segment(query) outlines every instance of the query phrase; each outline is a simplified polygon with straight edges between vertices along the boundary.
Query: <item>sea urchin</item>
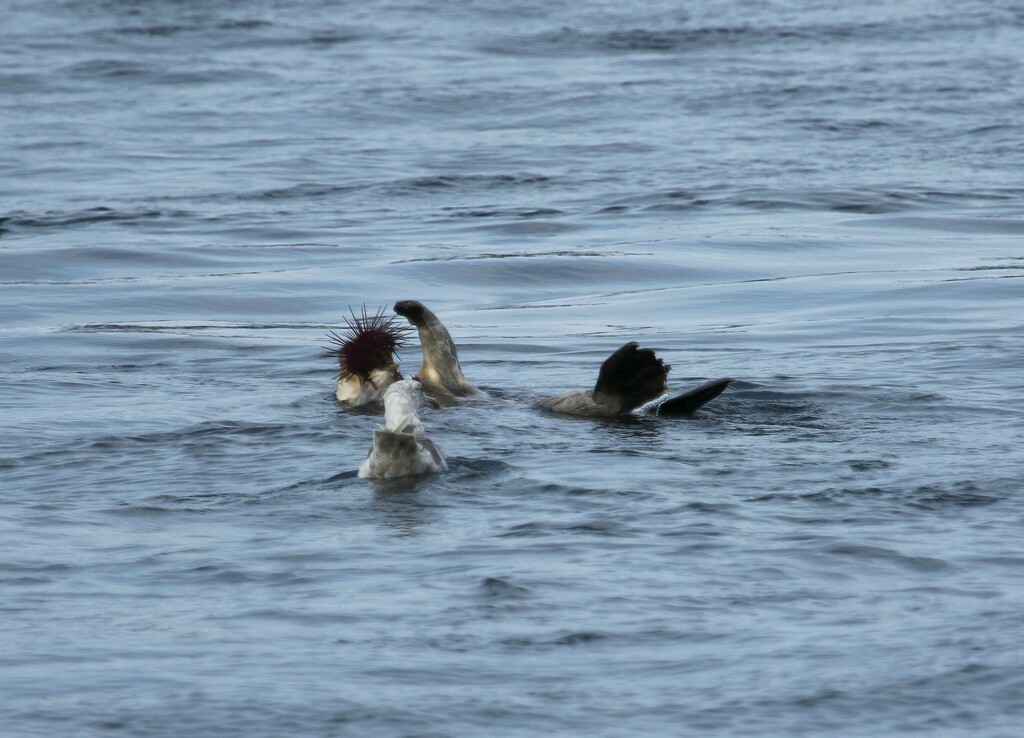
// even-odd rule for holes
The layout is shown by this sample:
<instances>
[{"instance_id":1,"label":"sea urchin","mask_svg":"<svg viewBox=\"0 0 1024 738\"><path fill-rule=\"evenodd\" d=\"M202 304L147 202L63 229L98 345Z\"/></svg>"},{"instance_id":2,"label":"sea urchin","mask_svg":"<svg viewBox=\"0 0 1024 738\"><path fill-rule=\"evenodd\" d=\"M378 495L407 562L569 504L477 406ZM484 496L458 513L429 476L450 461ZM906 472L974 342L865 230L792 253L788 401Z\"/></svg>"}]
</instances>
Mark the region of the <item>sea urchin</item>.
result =
<instances>
[{"instance_id":1,"label":"sea urchin","mask_svg":"<svg viewBox=\"0 0 1024 738\"><path fill-rule=\"evenodd\" d=\"M395 365L394 355L407 341L411 328L398 322L398 317L385 315L386 308L382 307L374 314L369 314L364 304L358 317L350 308L351 319L346 318L343 330L339 333L331 331L328 336L331 346L326 348L328 354L337 358L339 366L339 379L344 380L354 376L366 381L371 381L371 372Z\"/></svg>"}]
</instances>

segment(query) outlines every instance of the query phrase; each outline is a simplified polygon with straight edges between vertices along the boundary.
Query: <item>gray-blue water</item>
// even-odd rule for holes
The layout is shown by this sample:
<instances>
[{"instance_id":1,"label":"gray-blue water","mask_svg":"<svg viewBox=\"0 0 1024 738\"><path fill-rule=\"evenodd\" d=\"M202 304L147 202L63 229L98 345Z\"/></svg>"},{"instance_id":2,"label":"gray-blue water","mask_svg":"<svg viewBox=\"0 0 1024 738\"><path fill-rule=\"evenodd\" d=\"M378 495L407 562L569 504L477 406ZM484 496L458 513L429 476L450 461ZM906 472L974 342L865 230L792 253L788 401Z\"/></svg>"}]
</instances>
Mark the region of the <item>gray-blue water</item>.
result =
<instances>
[{"instance_id":1,"label":"gray-blue water","mask_svg":"<svg viewBox=\"0 0 1024 738\"><path fill-rule=\"evenodd\" d=\"M493 0L435 3L250 0L6 0L0 57L0 734L6 736L1020 736L1024 719L1024 76L1024 8L1011 0L850 3L830 0L644 2ZM452 468L445 474L388 486L355 478L379 417L346 411L333 400L335 367L320 348L350 309L419 298L445 321L459 344L464 372L492 398L422 416ZM566 420L537 412L530 400L592 383L603 357L634 338L672 364L673 391L724 375L736 384L692 419ZM407 375L420 363L415 344L402 355Z\"/></svg>"}]
</instances>

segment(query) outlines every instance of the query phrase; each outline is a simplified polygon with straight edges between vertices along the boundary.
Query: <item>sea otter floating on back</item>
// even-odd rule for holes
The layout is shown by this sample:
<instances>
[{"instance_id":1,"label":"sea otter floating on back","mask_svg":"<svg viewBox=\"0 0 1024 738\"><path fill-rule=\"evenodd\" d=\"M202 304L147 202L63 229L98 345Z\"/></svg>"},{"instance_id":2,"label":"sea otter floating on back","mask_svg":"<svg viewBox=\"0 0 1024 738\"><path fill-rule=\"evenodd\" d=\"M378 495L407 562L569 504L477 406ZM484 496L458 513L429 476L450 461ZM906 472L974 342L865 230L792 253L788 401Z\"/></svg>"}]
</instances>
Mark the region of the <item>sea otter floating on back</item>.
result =
<instances>
[{"instance_id":1,"label":"sea otter floating on back","mask_svg":"<svg viewBox=\"0 0 1024 738\"><path fill-rule=\"evenodd\" d=\"M690 414L722 393L732 380L728 377L714 380L692 390L654 405L654 401L667 393L667 375L671 367L656 356L653 350L641 347L634 341L626 344L614 352L602 365L594 389L567 392L540 401L539 407L558 413L578 416L607 417L629 414L641 408L652 414L667 416L681 416ZM423 352L423 363L417 376L427 393L445 398L483 394L463 376L456 348L447 329L433 313L418 301L408 300L395 303L394 311L408 320L418 331Z\"/></svg>"}]
</instances>

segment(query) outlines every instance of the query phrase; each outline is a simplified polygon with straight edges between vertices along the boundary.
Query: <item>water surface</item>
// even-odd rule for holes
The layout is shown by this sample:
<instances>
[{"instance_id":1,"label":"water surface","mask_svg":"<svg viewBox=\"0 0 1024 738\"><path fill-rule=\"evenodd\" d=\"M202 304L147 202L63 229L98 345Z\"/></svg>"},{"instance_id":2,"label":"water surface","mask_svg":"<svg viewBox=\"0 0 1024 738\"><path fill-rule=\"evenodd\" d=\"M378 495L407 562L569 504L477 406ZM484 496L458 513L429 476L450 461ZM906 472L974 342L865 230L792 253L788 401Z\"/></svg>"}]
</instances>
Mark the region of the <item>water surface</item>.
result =
<instances>
[{"instance_id":1,"label":"water surface","mask_svg":"<svg viewBox=\"0 0 1024 738\"><path fill-rule=\"evenodd\" d=\"M1022 299L1022 68L1024 16L1016 3L652 2L635 9L612 3L400 3L15 0L0 51L0 418L0 655L3 722L7 735L426 736L647 735L1016 736L1024 719ZM467 376L491 397L422 417L452 467L443 475L382 485L355 478L379 417L346 411L333 401L334 367L319 347L349 311L420 298L450 326ZM532 399L592 383L601 360L629 339L654 348L672 367L672 390L731 375L735 385L692 419L569 420L538 413ZM401 355L408 374L419 365L415 344Z\"/></svg>"}]
</instances>

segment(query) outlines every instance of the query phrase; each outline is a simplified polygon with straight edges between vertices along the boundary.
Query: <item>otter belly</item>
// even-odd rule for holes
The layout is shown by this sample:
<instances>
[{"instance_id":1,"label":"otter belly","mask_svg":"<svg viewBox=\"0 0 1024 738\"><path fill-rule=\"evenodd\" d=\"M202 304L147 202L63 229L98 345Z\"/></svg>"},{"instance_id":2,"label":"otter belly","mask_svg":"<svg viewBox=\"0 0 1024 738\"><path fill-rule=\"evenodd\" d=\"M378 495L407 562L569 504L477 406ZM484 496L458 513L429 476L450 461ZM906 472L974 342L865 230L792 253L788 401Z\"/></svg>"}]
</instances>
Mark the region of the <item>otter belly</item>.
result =
<instances>
[{"instance_id":1,"label":"otter belly","mask_svg":"<svg viewBox=\"0 0 1024 738\"><path fill-rule=\"evenodd\" d=\"M446 377L432 364L425 361L416 376L422 384L425 391L433 394L444 393L455 394L454 390L449 388L446 381Z\"/></svg>"},{"instance_id":2,"label":"otter belly","mask_svg":"<svg viewBox=\"0 0 1024 738\"><path fill-rule=\"evenodd\" d=\"M370 372L369 379L364 379L358 375L352 375L339 379L336 386L336 399L343 404L353 407L381 402L385 391L401 377L393 367L386 369L377 369Z\"/></svg>"},{"instance_id":3,"label":"otter belly","mask_svg":"<svg viewBox=\"0 0 1024 738\"><path fill-rule=\"evenodd\" d=\"M566 392L546 399L538 403L538 406L549 411L562 414L591 417L609 417L619 414L619 406L595 401L592 391L584 390Z\"/></svg>"}]
</instances>

